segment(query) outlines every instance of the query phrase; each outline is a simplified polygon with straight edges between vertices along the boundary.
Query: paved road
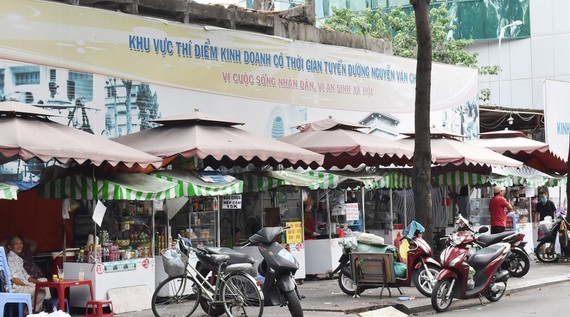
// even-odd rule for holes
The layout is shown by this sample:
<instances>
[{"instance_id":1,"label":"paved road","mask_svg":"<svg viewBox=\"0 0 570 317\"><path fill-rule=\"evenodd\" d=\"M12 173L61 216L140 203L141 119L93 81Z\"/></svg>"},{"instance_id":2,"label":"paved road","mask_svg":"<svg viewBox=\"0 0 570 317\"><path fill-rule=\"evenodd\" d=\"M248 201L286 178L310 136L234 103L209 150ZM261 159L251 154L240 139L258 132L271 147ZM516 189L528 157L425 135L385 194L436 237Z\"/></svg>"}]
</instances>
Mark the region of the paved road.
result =
<instances>
[{"instance_id":1,"label":"paved road","mask_svg":"<svg viewBox=\"0 0 570 317\"><path fill-rule=\"evenodd\" d=\"M306 317L323 316L325 311L327 317L345 316L356 316L358 313L375 310L388 306L392 306L407 314L432 312L430 299L421 295L415 288L409 287L401 288L403 295L399 294L397 289L393 288L391 298L386 291L380 298L380 289L374 289L366 290L360 297L356 298L346 295L340 291L336 279L323 279L313 281L306 281L299 286L300 290L306 297L301 303ZM548 285L570 281L570 263L561 263L545 264L538 262L532 262L529 273L523 278L510 278L507 289L507 295L530 289L536 289ZM290 316L286 307L267 307L264 316L281 317ZM148 310L138 312L117 314L118 317L152 317L152 312ZM454 301L453 305L465 305L469 306L480 305L477 299L466 301Z\"/></svg>"},{"instance_id":2,"label":"paved road","mask_svg":"<svg viewBox=\"0 0 570 317\"><path fill-rule=\"evenodd\" d=\"M489 317L512 316L556 316L567 315L568 305L568 301L570 297L570 282L564 282L534 289L530 289L504 297L498 302L486 304L482 306L479 304L469 307L458 308L456 300L453 301L449 310L445 312L445 317L477 317L482 316ZM434 315L436 312L423 312L415 316L423 316Z\"/></svg>"}]
</instances>

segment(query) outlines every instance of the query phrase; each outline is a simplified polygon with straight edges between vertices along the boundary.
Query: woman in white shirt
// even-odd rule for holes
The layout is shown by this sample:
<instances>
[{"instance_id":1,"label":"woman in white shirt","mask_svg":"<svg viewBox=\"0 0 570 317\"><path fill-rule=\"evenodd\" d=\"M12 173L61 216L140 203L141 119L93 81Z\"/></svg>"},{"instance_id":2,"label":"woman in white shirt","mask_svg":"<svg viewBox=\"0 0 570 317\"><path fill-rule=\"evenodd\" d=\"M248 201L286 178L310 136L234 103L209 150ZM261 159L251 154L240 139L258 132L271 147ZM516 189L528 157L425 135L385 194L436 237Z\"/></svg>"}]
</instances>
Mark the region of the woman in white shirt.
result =
<instances>
[{"instance_id":1,"label":"woman in white shirt","mask_svg":"<svg viewBox=\"0 0 570 317\"><path fill-rule=\"evenodd\" d=\"M24 268L24 262L20 255L23 251L24 245L22 238L18 236L15 236L8 239L8 247L10 251L7 255L11 278L13 293L29 293L33 299L35 292L35 284L42 281L48 281L44 278L37 279L30 276ZM36 312L43 311L43 300L51 298L50 293L48 288L43 288L38 291L36 303Z\"/></svg>"}]
</instances>

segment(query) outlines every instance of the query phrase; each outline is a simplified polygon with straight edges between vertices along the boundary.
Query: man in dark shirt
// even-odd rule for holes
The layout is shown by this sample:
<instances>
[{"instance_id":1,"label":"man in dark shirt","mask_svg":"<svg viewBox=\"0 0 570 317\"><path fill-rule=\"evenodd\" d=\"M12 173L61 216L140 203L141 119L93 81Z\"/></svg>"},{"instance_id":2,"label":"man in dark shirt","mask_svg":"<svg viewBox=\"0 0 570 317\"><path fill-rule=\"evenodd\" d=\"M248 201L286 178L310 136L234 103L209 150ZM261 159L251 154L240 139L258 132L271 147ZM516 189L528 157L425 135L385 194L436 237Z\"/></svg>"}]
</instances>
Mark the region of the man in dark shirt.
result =
<instances>
[{"instance_id":1,"label":"man in dark shirt","mask_svg":"<svg viewBox=\"0 0 570 317\"><path fill-rule=\"evenodd\" d=\"M542 193L539 193L539 200L537 204L536 205L536 210L538 214L539 212L539 217L538 221L544 220L545 216L550 216L554 218L554 214L556 210L556 208L553 202L548 199L548 194L544 192L540 192Z\"/></svg>"}]
</instances>

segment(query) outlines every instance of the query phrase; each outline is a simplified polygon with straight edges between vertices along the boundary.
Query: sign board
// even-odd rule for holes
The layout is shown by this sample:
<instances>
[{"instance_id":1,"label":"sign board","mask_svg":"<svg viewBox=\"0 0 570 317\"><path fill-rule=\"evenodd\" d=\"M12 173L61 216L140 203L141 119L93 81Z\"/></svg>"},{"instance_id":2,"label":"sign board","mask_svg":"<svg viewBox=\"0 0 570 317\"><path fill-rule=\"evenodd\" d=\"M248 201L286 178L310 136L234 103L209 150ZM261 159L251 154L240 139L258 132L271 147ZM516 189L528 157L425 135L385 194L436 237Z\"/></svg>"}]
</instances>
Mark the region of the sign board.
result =
<instances>
[{"instance_id":1,"label":"sign board","mask_svg":"<svg viewBox=\"0 0 570 317\"><path fill-rule=\"evenodd\" d=\"M568 157L570 134L570 108L567 101L570 100L570 83L561 81L550 80L546 79L543 87L545 110L545 123L546 143L548 143L552 151L567 161Z\"/></svg>"},{"instance_id":2,"label":"sign board","mask_svg":"<svg viewBox=\"0 0 570 317\"><path fill-rule=\"evenodd\" d=\"M399 113L413 113L415 105L416 60L359 49L289 39L257 33L200 25L188 24L119 12L38 0L0 0L0 30L0 58L108 76L146 83L221 95L303 106L343 110ZM438 110L450 108L464 103L477 94L478 74L477 69L432 63L431 110Z\"/></svg>"},{"instance_id":3,"label":"sign board","mask_svg":"<svg viewBox=\"0 0 570 317\"><path fill-rule=\"evenodd\" d=\"M242 207L242 195L227 195L229 196L224 196L222 199L222 209L241 209Z\"/></svg>"},{"instance_id":4,"label":"sign board","mask_svg":"<svg viewBox=\"0 0 570 317\"><path fill-rule=\"evenodd\" d=\"M286 231L286 242L289 243L301 243L303 240L303 229L302 222L286 222L286 226L290 226L290 229Z\"/></svg>"},{"instance_id":5,"label":"sign board","mask_svg":"<svg viewBox=\"0 0 570 317\"><path fill-rule=\"evenodd\" d=\"M358 203L347 203L345 204L346 220L348 221L355 220L359 220L359 212Z\"/></svg>"}]
</instances>

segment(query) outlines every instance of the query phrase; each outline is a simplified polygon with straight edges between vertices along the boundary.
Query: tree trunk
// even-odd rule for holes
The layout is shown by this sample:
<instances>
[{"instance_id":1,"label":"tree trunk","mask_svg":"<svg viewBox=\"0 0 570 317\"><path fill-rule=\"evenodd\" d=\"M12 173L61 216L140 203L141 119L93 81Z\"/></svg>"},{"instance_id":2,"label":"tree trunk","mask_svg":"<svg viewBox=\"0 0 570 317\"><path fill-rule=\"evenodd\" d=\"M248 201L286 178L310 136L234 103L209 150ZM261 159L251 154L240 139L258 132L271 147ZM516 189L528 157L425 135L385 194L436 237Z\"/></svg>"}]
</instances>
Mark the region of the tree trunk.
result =
<instances>
[{"instance_id":1,"label":"tree trunk","mask_svg":"<svg viewBox=\"0 0 570 317\"><path fill-rule=\"evenodd\" d=\"M415 145L412 176L415 208L416 212L416 220L426 228L424 235L424 239L431 245L433 245L433 215L431 191L431 155L430 132L430 100L432 57L432 43L430 26L429 21L429 8L430 0L409 0L414 7L415 13L417 37L418 46L416 76L415 121Z\"/></svg>"}]
</instances>

